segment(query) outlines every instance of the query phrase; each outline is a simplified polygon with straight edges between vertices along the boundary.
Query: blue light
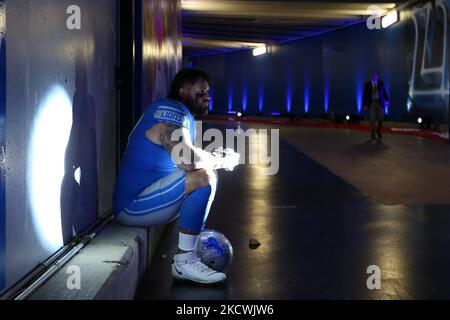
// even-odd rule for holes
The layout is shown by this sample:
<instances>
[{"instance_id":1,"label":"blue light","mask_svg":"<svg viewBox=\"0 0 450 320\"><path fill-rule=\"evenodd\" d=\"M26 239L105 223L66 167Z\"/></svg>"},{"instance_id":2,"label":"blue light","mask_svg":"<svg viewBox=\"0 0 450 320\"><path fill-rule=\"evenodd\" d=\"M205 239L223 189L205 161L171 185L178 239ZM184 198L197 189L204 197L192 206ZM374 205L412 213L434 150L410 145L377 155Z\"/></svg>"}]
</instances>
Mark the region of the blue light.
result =
<instances>
[{"instance_id":1,"label":"blue light","mask_svg":"<svg viewBox=\"0 0 450 320\"><path fill-rule=\"evenodd\" d=\"M213 106L214 102L213 103L214 97L214 92L211 90L209 93L210 98L209 107L209 111L212 111L213 110Z\"/></svg>"},{"instance_id":2,"label":"blue light","mask_svg":"<svg viewBox=\"0 0 450 320\"><path fill-rule=\"evenodd\" d=\"M386 81L385 79L385 89L387 93L388 97L390 97L389 88L389 86L387 82ZM384 109L385 115L388 115L389 111L389 108L386 104Z\"/></svg>"},{"instance_id":3,"label":"blue light","mask_svg":"<svg viewBox=\"0 0 450 320\"><path fill-rule=\"evenodd\" d=\"M307 113L309 112L309 95L310 97L309 85L306 85L304 89L304 112Z\"/></svg>"},{"instance_id":4,"label":"blue light","mask_svg":"<svg viewBox=\"0 0 450 320\"><path fill-rule=\"evenodd\" d=\"M282 114L279 112L273 112L272 111L271 116L279 116Z\"/></svg>"},{"instance_id":5,"label":"blue light","mask_svg":"<svg viewBox=\"0 0 450 320\"><path fill-rule=\"evenodd\" d=\"M259 112L262 112L263 108L263 102L264 96L264 92L262 87L260 87L259 90L259 104L258 106Z\"/></svg>"},{"instance_id":6,"label":"blue light","mask_svg":"<svg viewBox=\"0 0 450 320\"><path fill-rule=\"evenodd\" d=\"M292 86L291 82L288 82L286 96L286 103L287 111L289 114L291 110L292 92Z\"/></svg>"},{"instance_id":7,"label":"blue light","mask_svg":"<svg viewBox=\"0 0 450 320\"><path fill-rule=\"evenodd\" d=\"M325 82L324 91L324 109L325 113L328 113L329 103L329 85L328 81Z\"/></svg>"},{"instance_id":8,"label":"blue light","mask_svg":"<svg viewBox=\"0 0 450 320\"><path fill-rule=\"evenodd\" d=\"M408 96L407 101L407 112L411 112L410 111L412 107L412 101L411 97Z\"/></svg>"},{"instance_id":9,"label":"blue light","mask_svg":"<svg viewBox=\"0 0 450 320\"><path fill-rule=\"evenodd\" d=\"M245 84L244 83L243 90L242 105L243 111L246 111L247 105L247 88Z\"/></svg>"},{"instance_id":10,"label":"blue light","mask_svg":"<svg viewBox=\"0 0 450 320\"><path fill-rule=\"evenodd\" d=\"M358 80L357 84L356 93L356 98L357 108L358 114L361 113L362 108L363 90L363 85L361 80Z\"/></svg>"},{"instance_id":11,"label":"blue light","mask_svg":"<svg viewBox=\"0 0 450 320\"><path fill-rule=\"evenodd\" d=\"M233 93L233 91L231 87L230 87L228 91L228 110L231 111L232 109Z\"/></svg>"}]
</instances>

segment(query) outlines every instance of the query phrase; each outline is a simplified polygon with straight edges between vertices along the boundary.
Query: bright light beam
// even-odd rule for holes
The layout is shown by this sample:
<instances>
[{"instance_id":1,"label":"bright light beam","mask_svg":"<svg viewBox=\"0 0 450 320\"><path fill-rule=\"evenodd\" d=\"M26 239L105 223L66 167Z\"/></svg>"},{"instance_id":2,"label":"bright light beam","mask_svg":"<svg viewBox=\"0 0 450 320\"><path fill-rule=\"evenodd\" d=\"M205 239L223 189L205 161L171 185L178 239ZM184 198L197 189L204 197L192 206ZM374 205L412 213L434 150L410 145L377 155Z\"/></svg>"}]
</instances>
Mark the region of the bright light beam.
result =
<instances>
[{"instance_id":1,"label":"bright light beam","mask_svg":"<svg viewBox=\"0 0 450 320\"><path fill-rule=\"evenodd\" d=\"M50 91L39 107L33 126L28 161L28 194L30 198L33 224L41 245L50 252L58 250L63 244L60 201L61 185L64 174L64 158L72 124L72 104L64 89L60 86L55 86Z\"/></svg>"}]
</instances>

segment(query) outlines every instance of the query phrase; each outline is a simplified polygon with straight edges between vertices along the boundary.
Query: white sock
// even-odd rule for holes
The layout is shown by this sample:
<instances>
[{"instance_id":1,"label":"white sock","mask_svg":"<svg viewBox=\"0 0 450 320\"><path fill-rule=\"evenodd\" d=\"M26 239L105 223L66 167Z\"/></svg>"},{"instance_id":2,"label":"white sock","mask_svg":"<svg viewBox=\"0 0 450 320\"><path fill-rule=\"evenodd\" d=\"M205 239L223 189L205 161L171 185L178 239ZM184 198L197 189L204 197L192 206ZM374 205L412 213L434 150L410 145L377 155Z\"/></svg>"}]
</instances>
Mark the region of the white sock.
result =
<instances>
[{"instance_id":1,"label":"white sock","mask_svg":"<svg viewBox=\"0 0 450 320\"><path fill-rule=\"evenodd\" d=\"M195 235L187 234L180 232L179 233L179 240L178 245L179 249L183 250L184 251L191 251L195 249L198 237L199 237L199 235Z\"/></svg>"}]
</instances>

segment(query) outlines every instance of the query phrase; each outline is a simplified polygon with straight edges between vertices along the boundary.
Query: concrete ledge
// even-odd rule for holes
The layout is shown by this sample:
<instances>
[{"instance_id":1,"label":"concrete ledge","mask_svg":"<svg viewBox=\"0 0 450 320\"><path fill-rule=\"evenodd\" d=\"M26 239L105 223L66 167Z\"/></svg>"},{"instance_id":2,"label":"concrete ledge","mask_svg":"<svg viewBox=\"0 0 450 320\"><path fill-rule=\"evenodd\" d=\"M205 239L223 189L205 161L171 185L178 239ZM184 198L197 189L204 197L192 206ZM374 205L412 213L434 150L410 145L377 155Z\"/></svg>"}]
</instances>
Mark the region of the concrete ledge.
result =
<instances>
[{"instance_id":1,"label":"concrete ledge","mask_svg":"<svg viewBox=\"0 0 450 320\"><path fill-rule=\"evenodd\" d=\"M46 300L50 299L63 300L69 300L80 299L84 300L99 299L133 299L140 280L145 274L149 263L165 227L147 229L143 228L126 227L115 224L109 224L82 250L31 295L27 299ZM73 266L79 267L80 275L80 289L69 289L67 283L74 283L74 275Z\"/></svg>"},{"instance_id":2,"label":"concrete ledge","mask_svg":"<svg viewBox=\"0 0 450 320\"><path fill-rule=\"evenodd\" d=\"M150 245L148 236L151 229L131 227L127 227L117 224L110 224L95 238L90 243L87 247L91 246L107 244L121 246L125 246L131 248L137 257L138 265L137 273L138 275L138 281L142 279L147 269L147 261L149 253L149 247ZM153 240L151 245L157 245Z\"/></svg>"}]
</instances>

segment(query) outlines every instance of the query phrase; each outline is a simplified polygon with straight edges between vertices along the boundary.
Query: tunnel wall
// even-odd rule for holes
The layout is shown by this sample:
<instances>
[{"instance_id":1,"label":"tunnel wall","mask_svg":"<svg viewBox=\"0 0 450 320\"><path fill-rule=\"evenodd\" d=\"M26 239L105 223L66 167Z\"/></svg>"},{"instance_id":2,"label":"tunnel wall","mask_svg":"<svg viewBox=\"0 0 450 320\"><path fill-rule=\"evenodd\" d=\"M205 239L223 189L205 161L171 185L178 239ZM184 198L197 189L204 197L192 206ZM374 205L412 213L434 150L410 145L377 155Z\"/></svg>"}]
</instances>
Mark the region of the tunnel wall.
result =
<instances>
[{"instance_id":1,"label":"tunnel wall","mask_svg":"<svg viewBox=\"0 0 450 320\"><path fill-rule=\"evenodd\" d=\"M6 85L3 80L1 89L6 87L6 105L4 110L0 100L1 138L7 140L2 145L2 167L0 185L3 199L0 211L0 228L6 226L5 230L1 230L0 251L0 277L4 269L4 282L0 282L0 292L8 288L28 273L76 235L80 234L99 217L111 210L116 164L116 115L114 73L116 57L116 1L112 0L26 0L6 0L6 63L3 63L5 42L1 41L0 76L6 65ZM78 5L81 29L77 29L76 10L67 11L70 5Z\"/></svg>"},{"instance_id":2,"label":"tunnel wall","mask_svg":"<svg viewBox=\"0 0 450 320\"><path fill-rule=\"evenodd\" d=\"M224 113L230 110L245 111L250 114L278 112L289 112L299 115L306 114L310 117L320 117L329 112L356 114L362 114L362 93L364 85L369 79L371 71L377 71L381 80L385 82L391 98L391 105L387 112L391 120L400 120L409 114L428 114L435 122L446 123L448 111L448 97L449 87L447 58L448 54L450 1L438 1L435 7L429 2L417 8L402 13L400 21L387 29L379 30L369 30L365 23L314 37L269 47L269 53L261 56L253 57L250 50L241 51L227 54L198 57L192 59L193 65L209 71L214 78L212 112Z\"/></svg>"}]
</instances>

